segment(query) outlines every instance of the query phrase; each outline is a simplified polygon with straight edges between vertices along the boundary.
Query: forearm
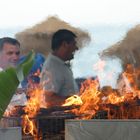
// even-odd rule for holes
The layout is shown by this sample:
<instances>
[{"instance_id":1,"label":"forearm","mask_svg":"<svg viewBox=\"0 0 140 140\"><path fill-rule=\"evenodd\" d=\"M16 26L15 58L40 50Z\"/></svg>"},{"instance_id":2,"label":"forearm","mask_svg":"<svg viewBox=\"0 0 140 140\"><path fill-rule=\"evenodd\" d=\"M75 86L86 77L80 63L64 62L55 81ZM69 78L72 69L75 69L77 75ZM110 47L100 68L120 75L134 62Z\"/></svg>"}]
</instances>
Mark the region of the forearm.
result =
<instances>
[{"instance_id":1,"label":"forearm","mask_svg":"<svg viewBox=\"0 0 140 140\"><path fill-rule=\"evenodd\" d=\"M55 106L62 105L66 99L68 97L62 96L58 96L56 93L52 92L45 92L45 100L48 106Z\"/></svg>"}]
</instances>

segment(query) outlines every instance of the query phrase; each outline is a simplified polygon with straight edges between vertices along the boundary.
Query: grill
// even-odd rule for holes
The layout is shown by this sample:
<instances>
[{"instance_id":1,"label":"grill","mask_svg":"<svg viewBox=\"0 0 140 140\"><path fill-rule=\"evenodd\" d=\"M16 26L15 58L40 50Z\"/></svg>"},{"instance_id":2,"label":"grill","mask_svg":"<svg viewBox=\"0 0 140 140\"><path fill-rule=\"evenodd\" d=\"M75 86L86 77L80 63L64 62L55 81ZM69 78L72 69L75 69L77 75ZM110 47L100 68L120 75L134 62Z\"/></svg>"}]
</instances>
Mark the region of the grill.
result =
<instances>
[{"instance_id":1,"label":"grill","mask_svg":"<svg viewBox=\"0 0 140 140\"><path fill-rule=\"evenodd\" d=\"M40 109L40 113L34 118L31 118L35 120L39 134L37 137L37 139L42 140L64 140L65 121L67 119L74 119L76 116L74 114L68 113L66 113L63 111L69 109L69 107L52 107L54 108L44 109ZM18 116L19 117L3 117L1 121L1 126L6 127L11 127L22 126L22 118ZM22 140L33 140L36 138L30 135L26 135L22 133ZM62 110L60 111L55 111L57 110Z\"/></svg>"},{"instance_id":2,"label":"grill","mask_svg":"<svg viewBox=\"0 0 140 140\"><path fill-rule=\"evenodd\" d=\"M137 100L133 100L133 102L129 102L121 103L117 105L108 104L104 105L103 105L105 109L105 110L100 109L95 115L92 119L140 119L140 99L135 99Z\"/></svg>"},{"instance_id":3,"label":"grill","mask_svg":"<svg viewBox=\"0 0 140 140\"><path fill-rule=\"evenodd\" d=\"M49 140L51 140L51 138L54 138L56 140L64 140L64 136L65 124L65 120L68 119L72 119L76 118L76 115L70 113L66 113L62 111L58 111L54 112L49 115L46 115L46 112L43 111L40 115L37 116L37 121L39 125L39 132L41 135L43 139L43 140L47 140L45 139L49 138Z\"/></svg>"},{"instance_id":4,"label":"grill","mask_svg":"<svg viewBox=\"0 0 140 140\"><path fill-rule=\"evenodd\" d=\"M40 136L41 138L41 140L49 140L53 139L58 140L64 140L65 120L66 119L71 118L69 119L74 119L73 115L71 116L72 115L68 115L64 116L47 116L39 117L35 118L35 119L37 123L37 128L39 131L38 139ZM1 122L1 126L6 127L11 127L22 126L22 119L17 117L4 117ZM33 140L36 138L30 135L26 135L22 133L22 140Z\"/></svg>"},{"instance_id":5,"label":"grill","mask_svg":"<svg viewBox=\"0 0 140 140\"><path fill-rule=\"evenodd\" d=\"M38 136L37 136L39 140L64 140L65 130L65 120L74 119L78 117L76 115L65 111L73 108L75 107L62 107L58 106L60 107L54 107L46 109L43 109L41 108L39 113L38 114L35 118L33 118L36 122L37 127L39 134ZM114 105L110 104L104 105L105 110L101 107L97 113L93 116L92 120L96 119L100 120L101 119L140 119L140 100L136 100L135 102L131 103L122 103L118 105ZM6 126L13 127L22 126L22 118L18 116L19 117L3 117L2 122L1 120L1 125ZM34 140L34 137L30 135L24 135L23 133L22 138L22 140Z\"/></svg>"}]
</instances>

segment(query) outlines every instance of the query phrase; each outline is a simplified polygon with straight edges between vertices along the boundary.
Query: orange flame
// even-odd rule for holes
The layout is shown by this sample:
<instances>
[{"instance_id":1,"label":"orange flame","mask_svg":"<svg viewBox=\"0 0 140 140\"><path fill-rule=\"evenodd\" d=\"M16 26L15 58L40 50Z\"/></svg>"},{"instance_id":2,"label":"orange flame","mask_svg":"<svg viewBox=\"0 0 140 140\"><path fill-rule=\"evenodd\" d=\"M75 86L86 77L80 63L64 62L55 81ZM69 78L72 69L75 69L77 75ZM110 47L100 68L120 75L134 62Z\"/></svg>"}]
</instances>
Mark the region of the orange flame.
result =
<instances>
[{"instance_id":1,"label":"orange flame","mask_svg":"<svg viewBox=\"0 0 140 140\"><path fill-rule=\"evenodd\" d=\"M37 134L37 129L34 122L29 119L28 115L24 115L26 116L23 116L23 125L24 123L23 131L26 135L31 134L32 136L36 136Z\"/></svg>"},{"instance_id":2,"label":"orange flame","mask_svg":"<svg viewBox=\"0 0 140 140\"><path fill-rule=\"evenodd\" d=\"M75 96L75 95L71 97L66 100L64 106L69 105L75 105L75 99L77 104L77 99L81 102L80 107L81 108L72 109L71 111L77 115L82 117L78 117L80 118L85 119L89 119L94 117L94 116L98 111L99 110L103 110L108 112L108 118L115 118L116 116L119 118L128 118L131 116L139 117L140 119L140 113L138 113L138 109L140 109L140 107L135 107L137 103L136 102L136 98L140 98L140 92L139 87L140 81L138 81L138 80L140 76L140 70L135 68L135 71L129 64L128 67L127 66L126 71L121 74L121 80L123 80L123 84L124 84L121 88L121 86L117 89L112 89L111 87L107 86L100 89L99 82L96 78L96 80L93 80L89 79L82 83L82 86L80 90L80 94L79 96ZM120 106L120 110L114 110L115 106ZM129 105L134 106L132 107L126 107ZM111 106L109 105L110 103L111 105ZM125 111L126 109L127 111L127 112ZM136 112L137 109L137 114Z\"/></svg>"},{"instance_id":3,"label":"orange flame","mask_svg":"<svg viewBox=\"0 0 140 140\"><path fill-rule=\"evenodd\" d=\"M24 109L24 110L26 114L27 115L23 116L23 132L26 134L30 134L34 136L37 136L38 134L37 125L36 127L35 121L31 118L33 118L37 115L39 110L41 106L41 100L40 100L42 96L43 92L43 90L42 89L38 87L39 88L33 89L31 91L31 89L27 92L29 92L28 94L30 95L30 99L29 99L25 108Z\"/></svg>"},{"instance_id":4,"label":"orange flame","mask_svg":"<svg viewBox=\"0 0 140 140\"><path fill-rule=\"evenodd\" d=\"M82 105L83 103L81 99L78 95L74 95L65 100L65 103L61 106L65 106L76 105Z\"/></svg>"},{"instance_id":5,"label":"orange flame","mask_svg":"<svg viewBox=\"0 0 140 140\"><path fill-rule=\"evenodd\" d=\"M140 107L136 106L135 98L140 98L140 83L139 79L140 75L140 69L138 68L133 69L132 65L128 65L125 72L123 72L120 76L120 80L119 78L118 83L121 83L121 85L117 84L119 85L117 89L113 89L112 87L108 86L102 87L100 90L100 87L98 79L92 80L93 79L88 79L82 83L82 84L79 95L74 95L65 100L65 102L62 106L78 105L79 108L75 108L71 110L74 113L81 119L90 119L94 117L99 110L102 110L107 111L109 120L110 119L116 118L126 119L130 117L130 116L138 118L140 118L140 114L138 110L140 109ZM43 88L41 87L34 87L32 90L31 87L28 91L30 98L28 101L26 108L25 106L25 112L26 114L27 115L23 116L23 130L25 134L30 134L34 136L37 136L38 134L36 125L33 119L38 113L41 106L45 106L46 108L46 104L42 104L42 101L38 99L42 99L42 95L44 94ZM131 107L127 108L128 105L131 105ZM119 109L113 109L118 107L119 105Z\"/></svg>"},{"instance_id":6,"label":"orange flame","mask_svg":"<svg viewBox=\"0 0 140 140\"><path fill-rule=\"evenodd\" d=\"M113 104L117 104L125 101L123 100L125 99L124 96L120 96L120 97L112 93L113 94L108 95L108 101L106 102Z\"/></svg>"},{"instance_id":7,"label":"orange flame","mask_svg":"<svg viewBox=\"0 0 140 140\"><path fill-rule=\"evenodd\" d=\"M80 95L81 94L79 97L74 95L74 96L71 97L67 99L64 105L71 105L75 104L75 96L78 100L78 104L80 100L80 104L77 105L81 105L80 109L73 109L72 112L74 112L76 115L85 114L84 119L87 119L94 115L96 111L97 110L99 109L98 104L100 100L100 97L99 99L100 92L98 91L99 85L98 80L95 80L89 79L84 82L83 81L82 87L80 91ZM71 100L74 99L74 101ZM76 101L77 104L77 100Z\"/></svg>"}]
</instances>

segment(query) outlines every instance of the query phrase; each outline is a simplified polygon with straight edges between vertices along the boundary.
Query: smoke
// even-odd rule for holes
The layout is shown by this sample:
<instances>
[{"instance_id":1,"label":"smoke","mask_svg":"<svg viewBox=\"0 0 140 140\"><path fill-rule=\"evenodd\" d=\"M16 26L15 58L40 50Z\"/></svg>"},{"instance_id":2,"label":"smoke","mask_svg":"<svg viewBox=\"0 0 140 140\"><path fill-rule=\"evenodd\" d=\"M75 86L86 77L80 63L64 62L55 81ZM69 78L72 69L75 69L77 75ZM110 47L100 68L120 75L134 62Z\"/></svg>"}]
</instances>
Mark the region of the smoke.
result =
<instances>
[{"instance_id":1,"label":"smoke","mask_svg":"<svg viewBox=\"0 0 140 140\"><path fill-rule=\"evenodd\" d=\"M101 60L99 56L96 51L91 48L91 46L88 46L77 52L76 53L73 61L72 62L72 68L74 75L75 78L83 78L96 77L96 75L99 79L100 85L101 87L107 85L112 86L114 88L116 87L116 83L118 78L118 76L122 71L122 69L121 64L119 59L113 59Z\"/></svg>"},{"instance_id":2,"label":"smoke","mask_svg":"<svg viewBox=\"0 0 140 140\"><path fill-rule=\"evenodd\" d=\"M94 26L93 28L89 28L89 30L88 30L91 34L91 40L90 44L89 44L77 52L73 61L72 62L72 68L74 75L75 78L81 78L81 77L85 78L98 76L100 83L101 86L108 85L114 87L116 87L116 84L118 76L122 71L122 67L119 59L116 58L112 59L108 59L104 60L106 62L102 62L103 60L101 60L98 54L102 52L102 51L110 46L115 43L122 39L126 33L126 31L131 27L128 25L106 25L102 25L100 26ZM101 67L103 69L98 69L101 62Z\"/></svg>"}]
</instances>

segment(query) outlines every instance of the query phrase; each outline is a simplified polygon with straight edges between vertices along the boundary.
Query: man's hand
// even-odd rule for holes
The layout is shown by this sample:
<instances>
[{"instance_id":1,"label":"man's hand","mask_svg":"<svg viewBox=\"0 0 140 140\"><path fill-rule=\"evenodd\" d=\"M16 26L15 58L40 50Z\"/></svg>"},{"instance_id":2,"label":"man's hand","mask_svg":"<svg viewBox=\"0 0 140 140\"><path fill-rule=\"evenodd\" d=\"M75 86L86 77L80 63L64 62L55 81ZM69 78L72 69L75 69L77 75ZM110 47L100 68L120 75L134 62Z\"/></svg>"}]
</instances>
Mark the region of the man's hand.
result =
<instances>
[{"instance_id":1,"label":"man's hand","mask_svg":"<svg viewBox=\"0 0 140 140\"><path fill-rule=\"evenodd\" d=\"M47 106L61 106L64 102L66 99L66 97L59 96L54 93L50 92L47 92L46 90L45 95L45 100L47 104Z\"/></svg>"}]
</instances>

